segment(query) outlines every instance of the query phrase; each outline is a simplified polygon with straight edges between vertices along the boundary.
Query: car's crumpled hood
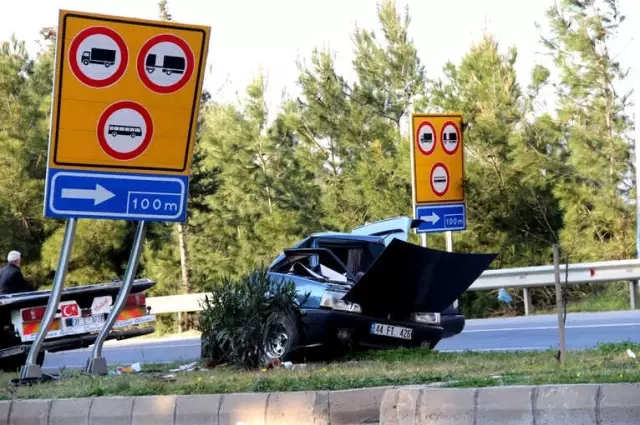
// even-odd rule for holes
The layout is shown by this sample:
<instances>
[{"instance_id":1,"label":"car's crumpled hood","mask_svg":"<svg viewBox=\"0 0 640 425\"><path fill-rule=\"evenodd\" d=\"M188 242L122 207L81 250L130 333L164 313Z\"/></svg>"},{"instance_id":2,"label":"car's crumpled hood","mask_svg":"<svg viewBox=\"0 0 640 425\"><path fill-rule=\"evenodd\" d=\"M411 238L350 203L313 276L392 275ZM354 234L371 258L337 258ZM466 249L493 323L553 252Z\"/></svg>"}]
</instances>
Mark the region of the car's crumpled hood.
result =
<instances>
[{"instance_id":1,"label":"car's crumpled hood","mask_svg":"<svg viewBox=\"0 0 640 425\"><path fill-rule=\"evenodd\" d=\"M394 239L372 265L366 273L350 290L343 298L346 301L359 304L366 314L376 314L422 312L441 312L459 298L488 267L498 254L475 254L448 252L426 248L410 243Z\"/></svg>"}]
</instances>

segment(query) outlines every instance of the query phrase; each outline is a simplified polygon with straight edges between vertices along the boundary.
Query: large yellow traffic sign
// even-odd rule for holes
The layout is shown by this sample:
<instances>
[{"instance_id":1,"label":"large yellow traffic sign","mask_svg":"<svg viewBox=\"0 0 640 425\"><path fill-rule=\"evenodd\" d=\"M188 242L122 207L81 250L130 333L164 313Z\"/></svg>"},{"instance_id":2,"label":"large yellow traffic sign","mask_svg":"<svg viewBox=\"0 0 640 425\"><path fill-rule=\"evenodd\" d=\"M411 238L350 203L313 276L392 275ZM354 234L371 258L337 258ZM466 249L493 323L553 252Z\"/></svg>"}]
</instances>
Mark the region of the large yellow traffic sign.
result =
<instances>
[{"instance_id":1,"label":"large yellow traffic sign","mask_svg":"<svg viewBox=\"0 0 640 425\"><path fill-rule=\"evenodd\" d=\"M49 167L57 169L97 171L110 171L173 175L188 175L190 170L210 32L210 27L111 16L63 10L59 14L59 38L57 51L51 134L49 146Z\"/></svg>"},{"instance_id":2,"label":"large yellow traffic sign","mask_svg":"<svg viewBox=\"0 0 640 425\"><path fill-rule=\"evenodd\" d=\"M462 126L463 119L461 114L412 114L412 120L413 144L411 149L412 153L414 205L444 204L465 202L464 186L464 151Z\"/></svg>"},{"instance_id":3,"label":"large yellow traffic sign","mask_svg":"<svg viewBox=\"0 0 640 425\"><path fill-rule=\"evenodd\" d=\"M209 41L210 27L154 21L62 10L59 15L51 125L44 202L44 216L59 218L80 218L185 222L186 218L190 172Z\"/></svg>"}]
</instances>

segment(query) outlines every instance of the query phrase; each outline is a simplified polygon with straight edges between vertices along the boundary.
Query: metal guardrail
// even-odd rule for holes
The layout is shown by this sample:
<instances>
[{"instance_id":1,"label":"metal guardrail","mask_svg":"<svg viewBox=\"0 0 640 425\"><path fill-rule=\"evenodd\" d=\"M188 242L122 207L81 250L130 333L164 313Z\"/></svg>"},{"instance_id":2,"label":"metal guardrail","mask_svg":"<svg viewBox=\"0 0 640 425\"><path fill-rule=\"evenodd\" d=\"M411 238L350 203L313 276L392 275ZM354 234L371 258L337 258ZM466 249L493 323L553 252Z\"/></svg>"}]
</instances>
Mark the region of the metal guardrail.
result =
<instances>
[{"instance_id":1,"label":"metal guardrail","mask_svg":"<svg viewBox=\"0 0 640 425\"><path fill-rule=\"evenodd\" d=\"M640 259L632 259L589 263L565 264L560 266L561 281L570 285L589 283L601 283L619 281L630 281L630 300L632 309L636 308L638 290L636 281L640 281ZM504 288L514 288L523 290L525 306L525 314L529 314L531 307L530 288L554 285L555 279L553 265L491 270L486 271L470 286L469 291L483 291ZM200 302L204 300L205 292L196 294L178 295L147 298L147 305L151 307L154 314L187 312L195 312L201 310Z\"/></svg>"},{"instance_id":2,"label":"metal guardrail","mask_svg":"<svg viewBox=\"0 0 640 425\"><path fill-rule=\"evenodd\" d=\"M152 297L146 297L146 303L147 307L151 307L152 314L174 313L189 312L201 311L200 301L204 301L205 293L198 293L196 294L192 294Z\"/></svg>"},{"instance_id":3,"label":"metal guardrail","mask_svg":"<svg viewBox=\"0 0 640 425\"><path fill-rule=\"evenodd\" d=\"M561 282L569 284L594 283L600 283L616 281L640 280L640 260L634 259L632 260L622 260L588 263L566 264L560 265ZM553 285L555 281L553 265L531 267L490 270L485 271L473 284L469 290L476 291L504 288L529 288Z\"/></svg>"}]
</instances>

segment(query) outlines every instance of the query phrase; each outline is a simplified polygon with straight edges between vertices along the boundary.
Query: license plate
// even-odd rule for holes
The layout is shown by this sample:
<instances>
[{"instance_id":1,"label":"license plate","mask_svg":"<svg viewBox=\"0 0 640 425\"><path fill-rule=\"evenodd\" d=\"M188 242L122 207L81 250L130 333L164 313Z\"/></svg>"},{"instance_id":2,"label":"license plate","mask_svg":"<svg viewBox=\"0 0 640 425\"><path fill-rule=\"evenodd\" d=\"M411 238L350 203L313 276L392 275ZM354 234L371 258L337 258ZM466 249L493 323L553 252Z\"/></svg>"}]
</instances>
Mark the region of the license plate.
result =
<instances>
[{"instance_id":1,"label":"license plate","mask_svg":"<svg viewBox=\"0 0 640 425\"><path fill-rule=\"evenodd\" d=\"M370 330L371 334L384 336L401 339L410 340L412 339L412 329L410 328L403 327L376 323L372 323Z\"/></svg>"},{"instance_id":2,"label":"license plate","mask_svg":"<svg viewBox=\"0 0 640 425\"><path fill-rule=\"evenodd\" d=\"M67 327L74 327L92 325L97 324L101 324L105 322L105 318L103 314L99 315L94 315L86 317L81 317L67 318L65 323Z\"/></svg>"}]
</instances>

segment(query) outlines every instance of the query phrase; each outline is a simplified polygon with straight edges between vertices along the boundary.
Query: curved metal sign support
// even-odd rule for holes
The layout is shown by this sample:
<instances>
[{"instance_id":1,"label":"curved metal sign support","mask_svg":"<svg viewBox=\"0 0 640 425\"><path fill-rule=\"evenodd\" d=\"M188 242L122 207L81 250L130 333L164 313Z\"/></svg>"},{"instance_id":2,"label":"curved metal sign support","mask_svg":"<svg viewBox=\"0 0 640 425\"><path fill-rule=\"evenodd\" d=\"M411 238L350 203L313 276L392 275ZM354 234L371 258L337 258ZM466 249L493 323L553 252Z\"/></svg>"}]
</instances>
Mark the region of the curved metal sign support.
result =
<instances>
[{"instance_id":1,"label":"curved metal sign support","mask_svg":"<svg viewBox=\"0 0 640 425\"><path fill-rule=\"evenodd\" d=\"M41 365L36 364L36 360L41 348L43 342L57 312L66 276L76 230L77 218L69 218L66 222L64 237L58 265L55 276L52 290L45 314L35 339L31 346L25 365L21 368L20 379L38 379L42 377Z\"/></svg>"},{"instance_id":2,"label":"curved metal sign support","mask_svg":"<svg viewBox=\"0 0 640 425\"><path fill-rule=\"evenodd\" d=\"M86 372L93 374L97 374L104 375L108 373L106 360L102 355L102 347L117 318L120 314L129 296L138 267L147 225L146 221L140 221L137 228L134 241L122 286L119 292L114 305L107 319L94 344L91 356L87 361L86 366Z\"/></svg>"}]
</instances>

